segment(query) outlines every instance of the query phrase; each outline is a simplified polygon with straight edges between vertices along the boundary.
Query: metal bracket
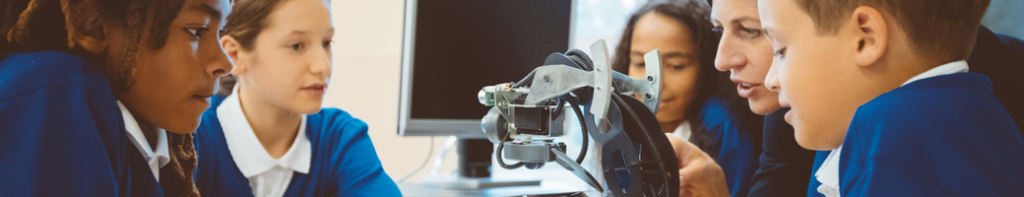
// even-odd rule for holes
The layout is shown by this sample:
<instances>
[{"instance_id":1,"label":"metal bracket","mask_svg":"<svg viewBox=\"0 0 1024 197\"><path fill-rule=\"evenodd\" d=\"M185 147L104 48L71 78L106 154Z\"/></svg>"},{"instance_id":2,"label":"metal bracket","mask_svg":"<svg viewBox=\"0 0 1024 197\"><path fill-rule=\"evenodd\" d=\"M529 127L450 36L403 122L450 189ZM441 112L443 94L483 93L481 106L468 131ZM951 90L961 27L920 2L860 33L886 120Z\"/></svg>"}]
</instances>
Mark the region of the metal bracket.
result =
<instances>
[{"instance_id":1,"label":"metal bracket","mask_svg":"<svg viewBox=\"0 0 1024 197\"><path fill-rule=\"evenodd\" d=\"M604 40L600 39L590 46L592 59L594 68L593 75L594 73L594 91L592 99L590 111L593 115L600 131L603 132L607 132L609 128L610 124L606 116L611 102L611 95L613 90L611 84L611 73L607 48Z\"/></svg>"},{"instance_id":2,"label":"metal bracket","mask_svg":"<svg viewBox=\"0 0 1024 197\"><path fill-rule=\"evenodd\" d=\"M659 49L655 49L644 55L647 77L646 79L648 83L646 85L649 91L645 94L643 103L651 110L653 114L657 114L661 94L662 66L661 54Z\"/></svg>"}]
</instances>

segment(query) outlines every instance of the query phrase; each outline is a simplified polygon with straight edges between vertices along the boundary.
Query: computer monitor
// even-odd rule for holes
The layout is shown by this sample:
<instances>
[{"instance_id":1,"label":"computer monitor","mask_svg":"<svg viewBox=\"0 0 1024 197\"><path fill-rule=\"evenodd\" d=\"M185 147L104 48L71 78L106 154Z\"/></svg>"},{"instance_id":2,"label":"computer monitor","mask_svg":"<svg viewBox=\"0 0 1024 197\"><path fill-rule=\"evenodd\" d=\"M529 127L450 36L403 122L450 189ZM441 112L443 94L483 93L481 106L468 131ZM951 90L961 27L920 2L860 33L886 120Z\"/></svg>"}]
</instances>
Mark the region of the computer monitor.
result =
<instances>
[{"instance_id":1,"label":"computer monitor","mask_svg":"<svg viewBox=\"0 0 1024 197\"><path fill-rule=\"evenodd\" d=\"M555 52L565 52L571 45L574 0L407 0L405 5L398 135L403 136L443 136L454 135L464 138L483 138L481 119L489 109L478 102L477 94L482 87L500 83L518 81L534 69L542 65L548 54Z\"/></svg>"}]
</instances>

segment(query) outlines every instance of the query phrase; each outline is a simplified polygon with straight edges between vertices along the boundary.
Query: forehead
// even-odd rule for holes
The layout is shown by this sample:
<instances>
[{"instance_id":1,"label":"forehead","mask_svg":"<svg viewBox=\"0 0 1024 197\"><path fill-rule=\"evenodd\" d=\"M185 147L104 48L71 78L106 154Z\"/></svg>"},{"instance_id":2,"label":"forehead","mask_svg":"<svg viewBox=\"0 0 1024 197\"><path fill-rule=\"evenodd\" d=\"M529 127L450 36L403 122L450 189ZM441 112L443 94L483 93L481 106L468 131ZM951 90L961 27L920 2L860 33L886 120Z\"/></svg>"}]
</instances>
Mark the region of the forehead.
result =
<instances>
[{"instance_id":1,"label":"forehead","mask_svg":"<svg viewBox=\"0 0 1024 197\"><path fill-rule=\"evenodd\" d=\"M230 10L231 4L228 0L188 0L182 8L182 13L209 16L220 20L224 20L230 13L231 9Z\"/></svg>"},{"instance_id":2,"label":"forehead","mask_svg":"<svg viewBox=\"0 0 1024 197\"><path fill-rule=\"evenodd\" d=\"M681 22L673 18L660 14L654 12L643 15L636 23L633 32L633 41L634 45L650 45L651 47L664 48L674 47L691 43L690 34L690 28Z\"/></svg>"},{"instance_id":3,"label":"forehead","mask_svg":"<svg viewBox=\"0 0 1024 197\"><path fill-rule=\"evenodd\" d=\"M747 18L758 19L758 9L756 0L715 0L712 7L711 18L712 21L725 23L734 20L739 20L743 18Z\"/></svg>"},{"instance_id":4,"label":"forehead","mask_svg":"<svg viewBox=\"0 0 1024 197\"><path fill-rule=\"evenodd\" d=\"M778 25L784 25L796 22L794 16L797 14L802 14L803 12L796 10L796 6L794 0L758 0L757 5L762 24L764 28L778 31Z\"/></svg>"},{"instance_id":5,"label":"forehead","mask_svg":"<svg viewBox=\"0 0 1024 197\"><path fill-rule=\"evenodd\" d=\"M326 1L320 0L292 0L288 1L283 1L279 2L267 18L268 28L280 27L289 28L311 29L325 26L329 27L333 26L329 6Z\"/></svg>"}]
</instances>

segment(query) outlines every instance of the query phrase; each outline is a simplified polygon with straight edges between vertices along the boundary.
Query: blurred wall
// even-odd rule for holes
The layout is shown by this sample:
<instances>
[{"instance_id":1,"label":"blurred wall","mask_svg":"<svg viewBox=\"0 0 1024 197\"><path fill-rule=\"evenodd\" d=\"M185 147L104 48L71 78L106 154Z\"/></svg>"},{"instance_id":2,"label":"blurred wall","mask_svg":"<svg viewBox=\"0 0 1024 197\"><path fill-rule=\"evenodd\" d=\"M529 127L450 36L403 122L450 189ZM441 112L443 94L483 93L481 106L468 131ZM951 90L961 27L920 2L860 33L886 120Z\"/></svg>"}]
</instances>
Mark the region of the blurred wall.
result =
<instances>
[{"instance_id":1,"label":"blurred wall","mask_svg":"<svg viewBox=\"0 0 1024 197\"><path fill-rule=\"evenodd\" d=\"M994 32L1004 34L1024 39L1024 0L992 0L984 18L983 18L982 24L988 27Z\"/></svg>"}]
</instances>

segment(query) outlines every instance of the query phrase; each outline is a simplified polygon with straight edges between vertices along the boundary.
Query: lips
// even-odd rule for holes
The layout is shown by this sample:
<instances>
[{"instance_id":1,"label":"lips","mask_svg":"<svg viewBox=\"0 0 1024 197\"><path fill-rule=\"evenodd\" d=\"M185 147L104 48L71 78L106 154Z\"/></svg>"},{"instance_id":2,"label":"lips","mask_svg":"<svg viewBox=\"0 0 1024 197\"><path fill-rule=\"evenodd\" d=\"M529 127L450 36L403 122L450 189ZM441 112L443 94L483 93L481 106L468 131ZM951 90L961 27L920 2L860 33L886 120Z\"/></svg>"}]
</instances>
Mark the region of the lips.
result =
<instances>
[{"instance_id":1,"label":"lips","mask_svg":"<svg viewBox=\"0 0 1024 197\"><path fill-rule=\"evenodd\" d=\"M753 95L757 87L761 86L761 84L751 83L737 82L737 91L739 95L740 96L744 98L748 98L752 95Z\"/></svg>"},{"instance_id":2,"label":"lips","mask_svg":"<svg viewBox=\"0 0 1024 197\"><path fill-rule=\"evenodd\" d=\"M326 87L326 85L321 83L317 83L319 84L315 84L303 87L302 89L307 90L324 90Z\"/></svg>"},{"instance_id":3,"label":"lips","mask_svg":"<svg viewBox=\"0 0 1024 197\"><path fill-rule=\"evenodd\" d=\"M322 83L317 83L315 84L306 86L301 89L306 92L307 92L313 97L322 97L324 93L326 88L326 84Z\"/></svg>"}]
</instances>

